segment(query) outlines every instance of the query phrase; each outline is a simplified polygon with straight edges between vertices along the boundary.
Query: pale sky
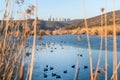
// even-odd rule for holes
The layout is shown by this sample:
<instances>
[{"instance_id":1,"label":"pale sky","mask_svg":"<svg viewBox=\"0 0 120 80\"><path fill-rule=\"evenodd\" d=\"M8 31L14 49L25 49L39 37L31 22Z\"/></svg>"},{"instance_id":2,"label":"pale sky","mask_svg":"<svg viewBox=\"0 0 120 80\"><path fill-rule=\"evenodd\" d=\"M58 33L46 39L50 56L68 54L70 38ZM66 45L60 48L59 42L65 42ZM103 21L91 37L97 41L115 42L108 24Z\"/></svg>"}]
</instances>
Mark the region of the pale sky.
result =
<instances>
[{"instance_id":1,"label":"pale sky","mask_svg":"<svg viewBox=\"0 0 120 80\"><path fill-rule=\"evenodd\" d=\"M65 18L76 19L80 19L84 17L83 13L82 0L38 0L38 15L39 19L43 19L47 20L49 16L50 17L51 16L55 18ZM96 16L100 14L100 8L104 7L104 2L105 0L84 0L85 2L86 10L86 14L88 18ZM106 0L107 1L106 10L108 12L112 11L112 0ZM115 10L120 10L120 0L114 0L115 2ZM26 0L25 3L24 9L26 9L28 5L33 4L31 3L35 1L33 0ZM2 4L4 3L0 3L1 4L0 7L0 17L1 19L2 11L1 13L3 5ZM0 0L0 2L3 2L3 0ZM16 9L17 11L17 6Z\"/></svg>"}]
</instances>

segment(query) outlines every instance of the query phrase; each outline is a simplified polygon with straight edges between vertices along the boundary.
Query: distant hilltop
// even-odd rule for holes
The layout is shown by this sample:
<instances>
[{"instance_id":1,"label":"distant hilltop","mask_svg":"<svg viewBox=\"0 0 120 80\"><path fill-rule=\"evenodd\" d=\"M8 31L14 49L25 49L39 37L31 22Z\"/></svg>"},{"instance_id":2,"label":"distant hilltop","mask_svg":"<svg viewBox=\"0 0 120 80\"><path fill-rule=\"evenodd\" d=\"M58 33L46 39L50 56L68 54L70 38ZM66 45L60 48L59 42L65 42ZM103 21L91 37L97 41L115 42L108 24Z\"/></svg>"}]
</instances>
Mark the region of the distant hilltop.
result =
<instances>
[{"instance_id":1,"label":"distant hilltop","mask_svg":"<svg viewBox=\"0 0 120 80\"><path fill-rule=\"evenodd\" d=\"M47 27L50 28L50 27L59 28L64 28L71 29L80 27L81 28L85 27L84 23L84 19L75 19L75 20L61 21L46 21L44 22L43 20L44 24L45 25L41 25L42 27L47 29ZM88 27L100 26L101 24L101 15L100 15L90 18L87 19ZM107 14L106 12L107 18L107 23L108 25L112 25L113 23L113 21L112 12L108 12ZM116 24L120 24L120 10L117 10L116 12L115 10L116 16L115 15L116 20ZM104 15L106 14L102 14L103 18L102 23L103 21L103 26L105 23L105 19Z\"/></svg>"},{"instance_id":2,"label":"distant hilltop","mask_svg":"<svg viewBox=\"0 0 120 80\"><path fill-rule=\"evenodd\" d=\"M98 26L102 25L101 24L101 15L93 17L92 18L88 18L87 21L89 27ZM75 26L84 27L84 19L80 19L78 20L73 20L71 21L71 25ZM112 12L108 12L107 14L106 12L107 18L107 24L109 25L113 24L113 13ZM116 24L120 24L120 10L116 10L118 11L115 11L116 17L115 15L116 20ZM104 26L105 22L105 17L104 16L105 14L102 15L103 16L103 20L102 21Z\"/></svg>"},{"instance_id":3,"label":"distant hilltop","mask_svg":"<svg viewBox=\"0 0 120 80\"><path fill-rule=\"evenodd\" d=\"M60 20L59 22L57 18L57 20L52 20L52 16L51 19L51 20L46 21L42 21L41 24L43 25L39 25L43 28L46 29L48 28L48 30L51 26L52 29L60 28L64 28L71 29L81 27L79 28L84 28L85 27L84 23L84 19L80 19L70 20L71 19L65 20L63 18L63 21ZM99 16L92 17L87 19L88 27L100 26L101 24L101 15L97 15ZM112 25L113 23L113 19L112 15L113 17L112 12L108 12L107 14L106 12L107 18L107 25ZM115 10L116 16L115 15L116 20L116 24L120 24L120 10L117 10L116 12ZM104 26L105 22L105 18L104 15L106 14L102 14L103 20L102 21Z\"/></svg>"}]
</instances>

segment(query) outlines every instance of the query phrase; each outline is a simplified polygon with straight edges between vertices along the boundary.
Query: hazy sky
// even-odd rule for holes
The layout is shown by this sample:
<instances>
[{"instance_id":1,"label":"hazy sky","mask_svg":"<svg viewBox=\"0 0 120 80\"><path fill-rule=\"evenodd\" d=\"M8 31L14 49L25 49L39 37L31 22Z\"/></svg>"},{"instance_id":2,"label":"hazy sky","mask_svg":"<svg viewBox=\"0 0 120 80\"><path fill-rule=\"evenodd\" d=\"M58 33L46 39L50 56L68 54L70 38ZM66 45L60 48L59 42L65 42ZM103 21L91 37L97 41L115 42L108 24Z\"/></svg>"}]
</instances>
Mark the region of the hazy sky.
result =
<instances>
[{"instance_id":1,"label":"hazy sky","mask_svg":"<svg viewBox=\"0 0 120 80\"><path fill-rule=\"evenodd\" d=\"M48 19L48 17L53 16L51 17L60 18L67 18L76 19L80 19L84 17L83 13L82 0L38 0L38 17L41 19ZM100 14L100 8L104 7L104 2L105 0L88 0L84 0L85 2L86 10L87 14L86 12L87 17L91 17L96 16ZM106 8L107 12L112 11L112 0L107 0L105 1L107 1L107 6ZM120 10L120 0L114 0L115 2L115 8L116 10ZM29 2L33 0L26 0L26 4L32 4ZM0 7L2 7L1 4Z\"/></svg>"},{"instance_id":2,"label":"hazy sky","mask_svg":"<svg viewBox=\"0 0 120 80\"><path fill-rule=\"evenodd\" d=\"M39 12L39 16L40 18L44 18L45 19L49 17L50 15L54 17L59 17L57 18L62 17L70 17L72 19L76 19L83 18L83 11L82 4L82 0L37 0L39 1L38 5L39 3L39 8L38 6ZM103 7L104 7L104 2L105 0L89 0L84 0L85 2L86 9L87 15L87 17L92 17L100 14L100 8ZM107 1L107 9L106 7L107 12L111 11L112 9L112 0L107 0L105 1ZM120 10L120 0L115 0L115 8L116 10Z\"/></svg>"}]
</instances>

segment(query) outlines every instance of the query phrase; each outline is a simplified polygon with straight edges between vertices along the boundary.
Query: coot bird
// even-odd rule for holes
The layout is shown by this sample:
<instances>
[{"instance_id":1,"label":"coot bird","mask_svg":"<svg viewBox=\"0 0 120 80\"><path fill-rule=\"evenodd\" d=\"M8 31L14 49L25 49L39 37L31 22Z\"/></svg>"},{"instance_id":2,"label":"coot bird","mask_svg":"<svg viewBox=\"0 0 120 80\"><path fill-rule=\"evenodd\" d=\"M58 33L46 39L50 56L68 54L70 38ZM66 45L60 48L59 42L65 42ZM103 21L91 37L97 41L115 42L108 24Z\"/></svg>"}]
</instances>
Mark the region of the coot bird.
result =
<instances>
[{"instance_id":1,"label":"coot bird","mask_svg":"<svg viewBox=\"0 0 120 80\"><path fill-rule=\"evenodd\" d=\"M46 68L44 68L44 72L47 71L49 70Z\"/></svg>"},{"instance_id":2,"label":"coot bird","mask_svg":"<svg viewBox=\"0 0 120 80\"><path fill-rule=\"evenodd\" d=\"M75 68L75 65L70 66L73 68Z\"/></svg>"},{"instance_id":3,"label":"coot bird","mask_svg":"<svg viewBox=\"0 0 120 80\"><path fill-rule=\"evenodd\" d=\"M27 51L26 56L29 56L33 53L28 52Z\"/></svg>"},{"instance_id":4,"label":"coot bird","mask_svg":"<svg viewBox=\"0 0 120 80\"><path fill-rule=\"evenodd\" d=\"M47 78L47 76L44 72L44 78Z\"/></svg>"},{"instance_id":5,"label":"coot bird","mask_svg":"<svg viewBox=\"0 0 120 80\"><path fill-rule=\"evenodd\" d=\"M50 66L50 70L53 70L55 68L51 67Z\"/></svg>"},{"instance_id":6,"label":"coot bird","mask_svg":"<svg viewBox=\"0 0 120 80\"><path fill-rule=\"evenodd\" d=\"M56 75L56 78L61 78L61 76L60 75Z\"/></svg>"},{"instance_id":7,"label":"coot bird","mask_svg":"<svg viewBox=\"0 0 120 80\"><path fill-rule=\"evenodd\" d=\"M52 52L53 52L53 50L49 51Z\"/></svg>"},{"instance_id":8,"label":"coot bird","mask_svg":"<svg viewBox=\"0 0 120 80\"><path fill-rule=\"evenodd\" d=\"M96 72L100 74L101 73L99 70Z\"/></svg>"},{"instance_id":9,"label":"coot bird","mask_svg":"<svg viewBox=\"0 0 120 80\"><path fill-rule=\"evenodd\" d=\"M56 73L52 73L52 76L56 76Z\"/></svg>"},{"instance_id":10,"label":"coot bird","mask_svg":"<svg viewBox=\"0 0 120 80\"><path fill-rule=\"evenodd\" d=\"M80 54L78 54L76 55L82 57L84 55Z\"/></svg>"},{"instance_id":11,"label":"coot bird","mask_svg":"<svg viewBox=\"0 0 120 80\"><path fill-rule=\"evenodd\" d=\"M84 69L87 69L88 67L89 66L84 66Z\"/></svg>"},{"instance_id":12,"label":"coot bird","mask_svg":"<svg viewBox=\"0 0 120 80\"><path fill-rule=\"evenodd\" d=\"M81 57L84 55L80 54Z\"/></svg>"},{"instance_id":13,"label":"coot bird","mask_svg":"<svg viewBox=\"0 0 120 80\"><path fill-rule=\"evenodd\" d=\"M48 67L48 65L45 66Z\"/></svg>"},{"instance_id":14,"label":"coot bird","mask_svg":"<svg viewBox=\"0 0 120 80\"><path fill-rule=\"evenodd\" d=\"M67 70L66 70L62 73L67 73Z\"/></svg>"}]
</instances>

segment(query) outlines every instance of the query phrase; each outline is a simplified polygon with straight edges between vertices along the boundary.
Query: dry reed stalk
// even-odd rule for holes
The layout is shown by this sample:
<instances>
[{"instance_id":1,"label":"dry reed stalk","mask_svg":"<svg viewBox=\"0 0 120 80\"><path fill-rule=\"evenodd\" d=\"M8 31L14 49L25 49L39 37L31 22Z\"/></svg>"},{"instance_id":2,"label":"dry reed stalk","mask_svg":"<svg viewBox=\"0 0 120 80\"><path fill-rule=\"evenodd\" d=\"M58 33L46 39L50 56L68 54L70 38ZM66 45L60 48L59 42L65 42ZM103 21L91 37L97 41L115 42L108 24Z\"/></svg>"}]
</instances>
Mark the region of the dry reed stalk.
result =
<instances>
[{"instance_id":1,"label":"dry reed stalk","mask_svg":"<svg viewBox=\"0 0 120 80\"><path fill-rule=\"evenodd\" d=\"M105 74L105 80L109 79L108 78L108 67L107 69L108 65L108 60L107 62L108 58L108 54L107 47L108 49L107 42L107 30L108 32L107 27L107 20L106 7L106 0L104 1L105 9L105 15L104 13L105 21L105 71L106 69Z\"/></svg>"},{"instance_id":2,"label":"dry reed stalk","mask_svg":"<svg viewBox=\"0 0 120 80\"><path fill-rule=\"evenodd\" d=\"M4 45L2 49L4 50L2 50L2 54L4 54L4 55L0 57L2 57L1 64L3 61L3 64L1 65L5 66L5 68L2 79L4 80L5 79L10 80L12 77L14 72L13 72L15 68L17 68L17 70L15 71L18 71L18 69L17 66L18 67L16 64L18 61L20 53L19 55L18 52L19 50L18 49L20 45L19 44L14 42L13 39L13 37L11 37L15 35L10 35L12 36L10 37L11 36L8 37L7 38L8 32L7 33L8 29L8 26L11 26L11 22L10 24L9 21L8 22L10 15L9 17L11 10L9 9L10 3L8 1L10 0L6 0L7 2L6 10L5 11L5 15L8 14L5 22L6 22L5 30L6 34L1 34L3 35L2 38L2 42L4 42L0 45ZM15 28L17 30L18 30L16 26ZM8 51L10 48L10 52ZM11 61L13 61L12 63L11 65ZM2 26L4 26L3 23ZM15 49L15 53L14 51ZM1 74L0 76L1 78ZM8 39L9 38L11 39Z\"/></svg>"},{"instance_id":3,"label":"dry reed stalk","mask_svg":"<svg viewBox=\"0 0 120 80\"><path fill-rule=\"evenodd\" d=\"M86 11L85 7L84 0L82 0L83 7L84 13L84 22L86 29L87 33L86 36L87 34L88 47L89 51L90 63L90 80L93 80L93 73L92 60L92 53L90 44L90 40L88 32L88 28L86 16Z\"/></svg>"},{"instance_id":4,"label":"dry reed stalk","mask_svg":"<svg viewBox=\"0 0 120 80\"><path fill-rule=\"evenodd\" d=\"M34 32L34 37L32 50L32 56L31 60L30 67L29 80L32 80L32 75L34 64L34 57L36 44L36 33L37 21L37 0L35 0L36 9L34 15L35 15L35 19Z\"/></svg>"},{"instance_id":5,"label":"dry reed stalk","mask_svg":"<svg viewBox=\"0 0 120 80\"><path fill-rule=\"evenodd\" d=\"M111 80L115 80L114 76L115 77L116 76L118 68L120 67L120 61L118 65L117 63L116 69L114 71L112 77L111 75Z\"/></svg>"},{"instance_id":6,"label":"dry reed stalk","mask_svg":"<svg viewBox=\"0 0 120 80\"><path fill-rule=\"evenodd\" d=\"M113 12L113 73L114 73L117 67L117 40L116 33L116 29L115 16L115 7L114 9L115 5L114 6L115 3L114 2L116 1L112 0L112 4ZM114 77L114 80L118 80L117 71L116 72L116 73Z\"/></svg>"},{"instance_id":7,"label":"dry reed stalk","mask_svg":"<svg viewBox=\"0 0 120 80\"><path fill-rule=\"evenodd\" d=\"M3 27L4 25L4 20L6 17L8 7L9 3L9 0L6 0L6 6L4 12L3 21L1 23L1 27ZM4 43L3 45L2 52L4 51L5 47L4 49L5 45L5 40L4 38L3 44ZM6 37L5 36L2 32L2 36L3 36ZM4 53L1 55L3 56L4 54ZM7 27L5 27L5 28L6 28Z\"/></svg>"},{"instance_id":8,"label":"dry reed stalk","mask_svg":"<svg viewBox=\"0 0 120 80\"><path fill-rule=\"evenodd\" d=\"M9 48L7 48L7 47L11 47L10 49L11 49L10 53L9 52L4 52L5 53L5 56L3 58L5 61L4 65L6 65L5 67L4 75L6 75L6 76L3 77L6 78L9 76L7 75L9 72L8 71L9 70L9 66L7 66L7 65L11 65L10 63L11 63L12 57L14 54L17 54L17 53L15 53L12 51L13 49L18 49L14 46L16 43L13 43L11 39L9 41L8 40L6 44L7 44L7 46L5 50L9 50ZM8 57L8 60L6 61L5 59ZM12 45L10 43L12 43ZM12 49L12 48L14 48ZM18 45L19 46L19 45ZM12 46L13 46L13 47ZM9 53L9 54L8 54ZM7 55L6 54L7 54ZM14 60L13 60L14 61ZM16 66L16 65L15 65ZM7 76L7 77L6 77ZM9 77L10 77L10 76Z\"/></svg>"},{"instance_id":9,"label":"dry reed stalk","mask_svg":"<svg viewBox=\"0 0 120 80\"><path fill-rule=\"evenodd\" d=\"M103 43L102 38L103 40L102 32L103 20L103 14L104 10L102 10L103 8L101 10L101 24L100 31L101 29L100 40L100 52L99 53L97 65L95 73L94 80L98 79L95 77L97 77L97 73L99 68L101 55L102 53L102 41Z\"/></svg>"},{"instance_id":10,"label":"dry reed stalk","mask_svg":"<svg viewBox=\"0 0 120 80\"><path fill-rule=\"evenodd\" d=\"M22 61L20 71L20 80L23 80L24 74L24 59L25 55L24 54L20 54L22 55ZM24 44L22 42L22 52L24 49Z\"/></svg>"},{"instance_id":11,"label":"dry reed stalk","mask_svg":"<svg viewBox=\"0 0 120 80\"><path fill-rule=\"evenodd\" d=\"M9 44L8 46L10 46L11 48L7 50L10 50L10 53L9 52L5 52L5 54L7 54L7 55L5 55L5 58L4 59L8 56L8 60L7 60L8 62L4 63L4 65L6 65L7 67L5 69L3 74L5 75L3 76L3 80L5 79L9 80L9 79L11 79L10 77L14 76L12 74L13 74L13 71L17 65L15 65L17 61L16 61L16 59L20 59L16 56L20 54L17 54L18 52L15 53L15 52L12 51L12 49L16 49L17 52L19 48L19 45L17 45L17 47L15 46L16 45L16 43L14 43L11 41L11 44L13 44L11 47ZM11 64L11 61L12 61L12 64ZM13 64L13 62L15 63ZM9 54L8 53L9 53ZM13 64L13 65L12 64ZM7 66L8 65L8 66ZM10 67L11 66L11 67ZM10 71L11 70L11 71ZM8 78L9 77L9 78Z\"/></svg>"},{"instance_id":12,"label":"dry reed stalk","mask_svg":"<svg viewBox=\"0 0 120 80\"><path fill-rule=\"evenodd\" d=\"M76 69L74 77L74 80L78 80L79 70L80 69L79 66L79 56L77 56L76 65Z\"/></svg>"},{"instance_id":13,"label":"dry reed stalk","mask_svg":"<svg viewBox=\"0 0 120 80\"><path fill-rule=\"evenodd\" d=\"M13 58L14 58L14 59L11 65L12 65L12 68L10 69L10 73L8 77L7 76L7 80L11 80L12 75L15 67L16 67L16 64L18 57L21 55L16 53Z\"/></svg>"},{"instance_id":14,"label":"dry reed stalk","mask_svg":"<svg viewBox=\"0 0 120 80\"><path fill-rule=\"evenodd\" d=\"M5 32L5 34L3 44L3 50L5 48L6 42L6 38L8 34L7 32L8 30L9 22L8 24L9 20L10 11L10 7L11 3L10 5L10 0L6 0L6 5L7 3L6 8L7 12L8 11L5 15L7 15L6 21ZM8 13L9 14L7 14L7 13Z\"/></svg>"}]
</instances>

